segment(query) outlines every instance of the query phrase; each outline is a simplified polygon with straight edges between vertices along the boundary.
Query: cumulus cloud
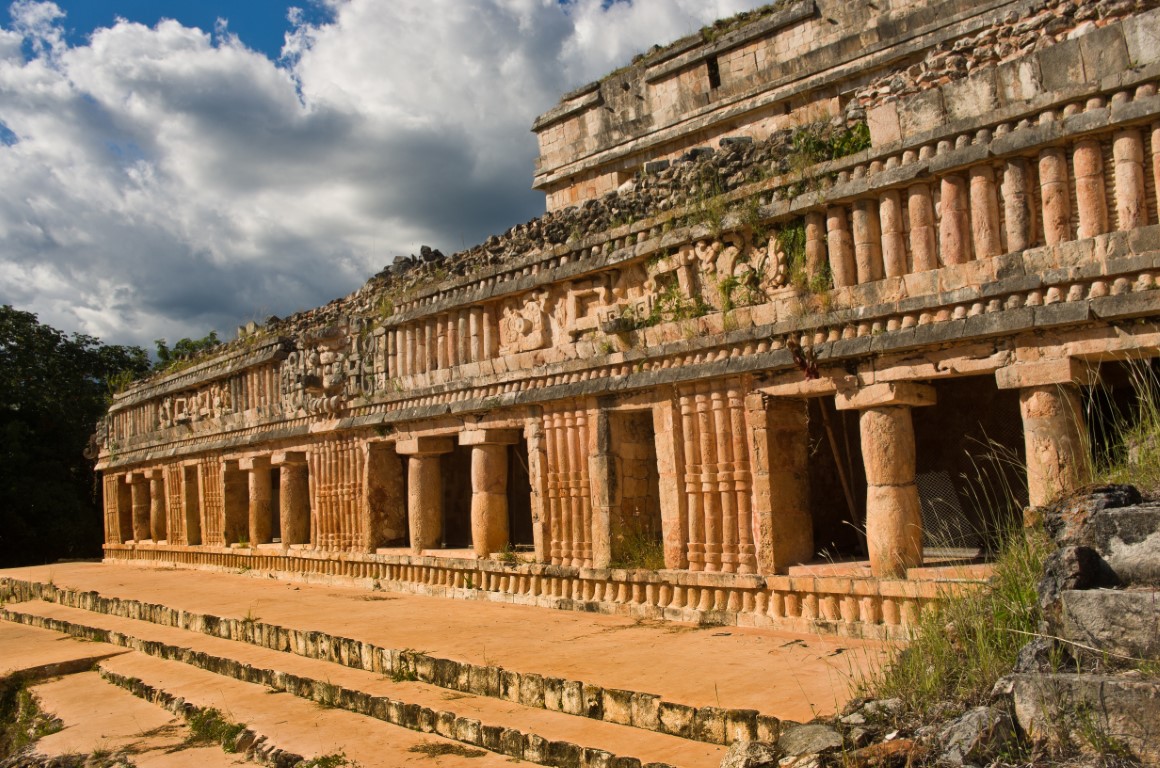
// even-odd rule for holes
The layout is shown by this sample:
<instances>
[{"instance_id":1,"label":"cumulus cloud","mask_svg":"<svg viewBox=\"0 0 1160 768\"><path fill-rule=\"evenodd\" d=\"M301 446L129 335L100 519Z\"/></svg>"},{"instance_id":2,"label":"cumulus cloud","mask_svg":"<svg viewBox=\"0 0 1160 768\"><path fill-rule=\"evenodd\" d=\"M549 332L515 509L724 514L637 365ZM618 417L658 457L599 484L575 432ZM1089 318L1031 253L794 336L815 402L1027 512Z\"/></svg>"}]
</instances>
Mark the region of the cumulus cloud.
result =
<instances>
[{"instance_id":1,"label":"cumulus cloud","mask_svg":"<svg viewBox=\"0 0 1160 768\"><path fill-rule=\"evenodd\" d=\"M165 20L153 28L122 20L72 47L65 40L63 11L52 2L18 0L9 7L10 24L0 30L0 301L37 312L44 322L127 344L228 330L240 322L316 306L353 289L398 254L415 252L423 242L451 253L542 212L542 196L528 189L536 150L530 123L565 91L596 77L657 42L669 41L717 18L760 5L758 0L570 0L326 0L330 19L312 25L288 8L294 24L278 62L248 48L223 28L210 33Z\"/></svg>"}]
</instances>

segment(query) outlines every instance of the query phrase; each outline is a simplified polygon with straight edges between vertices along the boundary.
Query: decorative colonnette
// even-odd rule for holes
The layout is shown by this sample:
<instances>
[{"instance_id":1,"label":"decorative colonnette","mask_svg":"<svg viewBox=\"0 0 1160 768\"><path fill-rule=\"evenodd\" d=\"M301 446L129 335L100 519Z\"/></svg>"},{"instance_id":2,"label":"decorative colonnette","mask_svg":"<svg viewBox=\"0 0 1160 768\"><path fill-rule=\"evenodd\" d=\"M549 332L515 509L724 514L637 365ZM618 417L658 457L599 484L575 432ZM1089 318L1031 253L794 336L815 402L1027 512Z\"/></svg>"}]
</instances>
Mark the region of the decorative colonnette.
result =
<instances>
[{"instance_id":1,"label":"decorative colonnette","mask_svg":"<svg viewBox=\"0 0 1160 768\"><path fill-rule=\"evenodd\" d=\"M979 585L978 569L964 568L962 577L930 580L832 576L769 576L683 571L655 571L577 568L539 564L508 566L496 561L400 555L344 553L339 557L323 552L268 553L239 548L217 549L132 544L107 546L106 561L130 563L169 563L183 567L259 574L288 579L338 581L418 594L534 605L562 609L682 621L700 624L750 626L882 639L907 639L926 605Z\"/></svg>"}]
</instances>

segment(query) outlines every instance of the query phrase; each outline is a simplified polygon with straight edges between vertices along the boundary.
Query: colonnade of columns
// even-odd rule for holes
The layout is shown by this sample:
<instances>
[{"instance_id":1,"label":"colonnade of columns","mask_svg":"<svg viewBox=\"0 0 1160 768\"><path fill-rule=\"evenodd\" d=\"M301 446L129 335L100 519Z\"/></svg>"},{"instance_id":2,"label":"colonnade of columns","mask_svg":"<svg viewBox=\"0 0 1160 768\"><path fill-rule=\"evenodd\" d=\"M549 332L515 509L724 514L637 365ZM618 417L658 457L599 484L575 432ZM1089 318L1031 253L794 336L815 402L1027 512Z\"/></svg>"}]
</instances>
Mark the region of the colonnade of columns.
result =
<instances>
[{"instance_id":1,"label":"colonnade of columns","mask_svg":"<svg viewBox=\"0 0 1160 768\"><path fill-rule=\"evenodd\" d=\"M814 556L807 398L777 397L749 389L741 378L691 384L659 392L651 404L658 501L666 567L732 573L779 573ZM105 477L107 539L113 544L131 540L190 544L273 544L277 527L282 546L320 546L320 534L336 524L319 521L320 488L308 449L208 463L197 459L171 468L150 468ZM367 551L408 538L412 553L424 553L442 547L445 497L444 457L463 446L470 452L470 524L473 552L482 559L510 543L509 466L511 450L524 436L517 428L474 428L456 434L363 441L347 460L364 462L358 471L334 466L328 471L355 486L358 539L350 548ZM544 411L534 430L545 454L534 462L544 493L542 512L537 513L539 560L567 565L607 567L612 559L609 534L617 493L613 467L616 447L608 444L605 412L594 401L574 401ZM914 409L936 405L936 387L916 382L886 382L834 393L836 409L858 411L861 454L866 479L865 532L871 570L876 577L901 578L922 562L922 513L916 479ZM999 389L1019 389L1031 504L1040 505L1088 481L1089 450L1079 402L1081 387L1094 383L1089 367L1068 359L1011 365L995 373ZM647 434L650 419L633 418ZM167 516L167 502L183 506Z\"/></svg>"}]
</instances>

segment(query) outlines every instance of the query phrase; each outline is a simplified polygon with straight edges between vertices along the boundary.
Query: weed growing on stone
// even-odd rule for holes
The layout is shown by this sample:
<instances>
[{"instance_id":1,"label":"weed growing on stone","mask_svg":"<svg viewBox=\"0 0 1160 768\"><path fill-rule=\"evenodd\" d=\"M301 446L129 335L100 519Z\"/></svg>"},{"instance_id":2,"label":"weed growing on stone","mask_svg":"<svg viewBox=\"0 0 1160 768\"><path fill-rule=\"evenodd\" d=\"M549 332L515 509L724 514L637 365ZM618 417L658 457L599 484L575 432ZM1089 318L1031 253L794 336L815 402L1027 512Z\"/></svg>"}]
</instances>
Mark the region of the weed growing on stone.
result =
<instances>
[{"instance_id":1,"label":"weed growing on stone","mask_svg":"<svg viewBox=\"0 0 1160 768\"><path fill-rule=\"evenodd\" d=\"M358 768L360 764L347 758L344 752L339 752L315 757L298 764L298 768Z\"/></svg>"},{"instance_id":2,"label":"weed growing on stone","mask_svg":"<svg viewBox=\"0 0 1160 768\"><path fill-rule=\"evenodd\" d=\"M1093 475L1100 483L1129 483L1134 485L1147 497L1160 497L1160 374L1154 366L1146 361L1127 365L1127 377L1130 387L1129 405L1119 404L1110 391L1097 389L1088 405L1089 430L1096 441Z\"/></svg>"},{"instance_id":3,"label":"weed growing on stone","mask_svg":"<svg viewBox=\"0 0 1160 768\"><path fill-rule=\"evenodd\" d=\"M0 762L11 757L43 737L59 731L64 727L60 720L42 712L35 697L29 689L27 680L18 675L0 680Z\"/></svg>"},{"instance_id":4,"label":"weed growing on stone","mask_svg":"<svg viewBox=\"0 0 1160 768\"><path fill-rule=\"evenodd\" d=\"M234 752L238 736L245 730L246 725L242 723L235 723L227 720L217 708L208 708L196 712L188 718L187 723L190 730L189 742L193 744L198 743L215 743L220 745L225 752L230 753Z\"/></svg>"},{"instance_id":5,"label":"weed growing on stone","mask_svg":"<svg viewBox=\"0 0 1160 768\"><path fill-rule=\"evenodd\" d=\"M657 537L641 530L631 530L624 533L615 544L614 555L611 566L615 568L649 570L660 570L665 568L663 544Z\"/></svg>"},{"instance_id":6,"label":"weed growing on stone","mask_svg":"<svg viewBox=\"0 0 1160 768\"><path fill-rule=\"evenodd\" d=\"M505 543L504 547L494 555L495 559L502 564L509 567L514 567L520 564L521 560L516 552L512 547L510 543Z\"/></svg>"},{"instance_id":7,"label":"weed growing on stone","mask_svg":"<svg viewBox=\"0 0 1160 768\"><path fill-rule=\"evenodd\" d=\"M425 742L409 748L409 752L420 754L430 757L451 756L456 756L468 758L476 758L486 756L486 751L468 748L458 744L442 742Z\"/></svg>"}]
</instances>

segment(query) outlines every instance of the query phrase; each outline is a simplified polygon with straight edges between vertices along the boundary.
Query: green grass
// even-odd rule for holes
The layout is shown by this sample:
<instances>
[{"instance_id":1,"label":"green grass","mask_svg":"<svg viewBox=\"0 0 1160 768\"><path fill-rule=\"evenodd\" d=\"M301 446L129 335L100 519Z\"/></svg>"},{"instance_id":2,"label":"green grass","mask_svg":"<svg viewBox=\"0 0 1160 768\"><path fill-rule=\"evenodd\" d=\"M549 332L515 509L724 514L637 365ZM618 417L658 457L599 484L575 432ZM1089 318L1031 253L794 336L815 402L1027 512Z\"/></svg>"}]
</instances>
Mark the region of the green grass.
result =
<instances>
[{"instance_id":1,"label":"green grass","mask_svg":"<svg viewBox=\"0 0 1160 768\"><path fill-rule=\"evenodd\" d=\"M220 745L225 752L230 753L235 751L235 744L239 735L246 729L245 724L232 722L226 719L217 708L208 708L196 712L188 719L187 724L190 730L190 743L215 743Z\"/></svg>"},{"instance_id":2,"label":"green grass","mask_svg":"<svg viewBox=\"0 0 1160 768\"><path fill-rule=\"evenodd\" d=\"M1099 414L1105 424L1088 425L1097 443L1095 451L1093 474L1098 483L1129 483L1135 485L1145 497L1160 498L1160 376L1155 367L1146 362L1127 363L1127 377L1131 390L1130 405L1118 406L1109 391L1096 389L1088 413Z\"/></svg>"},{"instance_id":3,"label":"green grass","mask_svg":"<svg viewBox=\"0 0 1160 768\"><path fill-rule=\"evenodd\" d=\"M921 615L913 641L873 678L863 682L861 694L883 699L896 698L903 702L904 718L919 721L947 715L946 702L952 702L963 711L986 702L996 681L1012 669L1018 652L1038 629L1040 615L1035 588L1050 546L1046 535L1038 529L1024 530L1013 525L1003 533L992 576L986 586L965 596L949 596Z\"/></svg>"},{"instance_id":4,"label":"green grass","mask_svg":"<svg viewBox=\"0 0 1160 768\"><path fill-rule=\"evenodd\" d=\"M610 566L614 568L650 570L660 570L665 568L663 544L659 538L642 531L634 530L627 532L614 543L614 556Z\"/></svg>"},{"instance_id":5,"label":"green grass","mask_svg":"<svg viewBox=\"0 0 1160 768\"><path fill-rule=\"evenodd\" d=\"M320 756L299 763L298 768L358 768L358 763L347 758L343 752L339 752Z\"/></svg>"},{"instance_id":6,"label":"green grass","mask_svg":"<svg viewBox=\"0 0 1160 768\"><path fill-rule=\"evenodd\" d=\"M41 738L61 730L62 725L59 720L41 711L38 703L28 687L28 681L19 675L0 679L0 761L10 758Z\"/></svg>"}]
</instances>

